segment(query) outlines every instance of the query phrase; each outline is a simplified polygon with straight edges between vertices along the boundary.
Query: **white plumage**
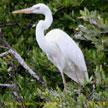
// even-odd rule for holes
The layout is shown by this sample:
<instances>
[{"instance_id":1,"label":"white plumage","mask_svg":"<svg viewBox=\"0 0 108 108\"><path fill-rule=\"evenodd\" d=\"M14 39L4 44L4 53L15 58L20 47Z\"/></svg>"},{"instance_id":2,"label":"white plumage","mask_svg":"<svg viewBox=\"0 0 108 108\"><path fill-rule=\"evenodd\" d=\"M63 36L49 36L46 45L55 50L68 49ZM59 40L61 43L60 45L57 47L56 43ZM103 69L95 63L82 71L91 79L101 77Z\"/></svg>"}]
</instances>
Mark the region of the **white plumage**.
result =
<instances>
[{"instance_id":1,"label":"white plumage","mask_svg":"<svg viewBox=\"0 0 108 108\"><path fill-rule=\"evenodd\" d=\"M52 63L56 65L59 69L60 70L63 72L69 77L78 83L82 84L83 86L84 76L88 81L88 75L86 65L84 59L83 53L82 52L78 46L72 39L72 38L69 37L66 33L59 29L55 29L51 30L51 31L47 33L45 37L47 41L53 43L51 44L56 44L56 47L53 47L52 45L52 49L57 50L53 52L56 52L55 55L52 56L52 53L50 56L50 54L48 55L47 53L48 58L50 59Z\"/></svg>"},{"instance_id":2,"label":"white plumage","mask_svg":"<svg viewBox=\"0 0 108 108\"><path fill-rule=\"evenodd\" d=\"M64 87L66 90L66 84L64 76L64 73L73 80L82 85L84 84L84 79L89 80L88 75L88 74L85 62L84 57L82 52L78 46L74 41L73 39L68 36L68 34L59 29L54 29L50 31L44 37L44 31L50 27L53 21L53 19L52 14L50 10L45 4L40 3L35 5L30 8L15 11L12 13L30 13L41 14L45 15L45 20L40 20L38 24L37 23L36 32L36 39L40 47L46 54L48 58L59 70L61 74L63 81Z\"/></svg>"}]
</instances>

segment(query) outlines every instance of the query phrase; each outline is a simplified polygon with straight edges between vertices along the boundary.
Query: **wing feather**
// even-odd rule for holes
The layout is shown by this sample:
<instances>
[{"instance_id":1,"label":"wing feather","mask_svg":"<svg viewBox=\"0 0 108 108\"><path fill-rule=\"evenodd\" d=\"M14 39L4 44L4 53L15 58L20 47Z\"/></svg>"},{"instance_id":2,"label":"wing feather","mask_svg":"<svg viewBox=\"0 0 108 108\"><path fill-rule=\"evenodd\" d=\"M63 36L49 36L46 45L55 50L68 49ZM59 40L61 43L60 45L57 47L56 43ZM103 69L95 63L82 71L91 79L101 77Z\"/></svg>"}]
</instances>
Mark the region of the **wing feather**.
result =
<instances>
[{"instance_id":1,"label":"wing feather","mask_svg":"<svg viewBox=\"0 0 108 108\"><path fill-rule=\"evenodd\" d=\"M86 77L88 80L88 75L86 66L83 54L81 50L78 46L74 41L73 39L68 36L68 34L67 34L61 30L59 29L55 29L47 33L46 38L47 40L51 42L52 40L52 42L56 42L56 44L57 44L64 55L66 57L70 60L76 65L74 66L77 66L79 70L86 73Z\"/></svg>"}]
</instances>

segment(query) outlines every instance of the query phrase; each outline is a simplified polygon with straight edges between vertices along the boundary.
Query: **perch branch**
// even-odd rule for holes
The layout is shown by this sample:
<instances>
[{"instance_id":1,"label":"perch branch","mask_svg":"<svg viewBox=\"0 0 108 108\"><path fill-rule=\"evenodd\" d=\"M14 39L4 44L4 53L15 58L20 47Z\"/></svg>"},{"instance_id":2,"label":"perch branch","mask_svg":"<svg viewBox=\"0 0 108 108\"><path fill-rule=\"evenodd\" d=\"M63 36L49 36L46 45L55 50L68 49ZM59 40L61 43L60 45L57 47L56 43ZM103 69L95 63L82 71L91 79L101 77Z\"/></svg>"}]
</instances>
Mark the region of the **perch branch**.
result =
<instances>
[{"instance_id":1,"label":"perch branch","mask_svg":"<svg viewBox=\"0 0 108 108\"><path fill-rule=\"evenodd\" d=\"M14 56L18 61L30 74L32 76L38 80L40 79L38 75L34 72L32 70L24 61L22 58L15 50L11 49L9 51L13 56L14 54Z\"/></svg>"},{"instance_id":2,"label":"perch branch","mask_svg":"<svg viewBox=\"0 0 108 108\"><path fill-rule=\"evenodd\" d=\"M6 45L7 48L8 46L9 50L8 52L13 55L24 68L28 71L31 76L32 76L41 83L43 83L43 80L41 79L40 78L31 68L27 65L23 59L17 52L17 51L14 50L4 38L2 35L2 32L0 28L0 37L1 41Z\"/></svg>"}]
</instances>

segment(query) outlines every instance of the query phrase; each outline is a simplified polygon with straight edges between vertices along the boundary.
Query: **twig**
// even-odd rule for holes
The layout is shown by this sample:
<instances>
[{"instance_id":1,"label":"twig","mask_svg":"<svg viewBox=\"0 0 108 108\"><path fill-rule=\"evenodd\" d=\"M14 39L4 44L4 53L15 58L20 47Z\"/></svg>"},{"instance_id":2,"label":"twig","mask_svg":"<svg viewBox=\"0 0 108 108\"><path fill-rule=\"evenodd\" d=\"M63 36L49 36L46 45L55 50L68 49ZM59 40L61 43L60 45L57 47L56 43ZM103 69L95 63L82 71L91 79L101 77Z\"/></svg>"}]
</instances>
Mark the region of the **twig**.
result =
<instances>
[{"instance_id":1,"label":"twig","mask_svg":"<svg viewBox=\"0 0 108 108\"><path fill-rule=\"evenodd\" d=\"M14 87L14 84L0 84L0 86L5 87Z\"/></svg>"},{"instance_id":2,"label":"twig","mask_svg":"<svg viewBox=\"0 0 108 108\"><path fill-rule=\"evenodd\" d=\"M4 103L3 101L2 103L0 99L0 106L2 106L2 108L6 108L5 104Z\"/></svg>"},{"instance_id":3,"label":"twig","mask_svg":"<svg viewBox=\"0 0 108 108\"><path fill-rule=\"evenodd\" d=\"M0 27L10 26L14 26L18 24L16 23L12 23L8 24L0 23Z\"/></svg>"},{"instance_id":4,"label":"twig","mask_svg":"<svg viewBox=\"0 0 108 108\"><path fill-rule=\"evenodd\" d=\"M0 57L4 57L6 55L10 53L10 51L6 51L6 52L0 54Z\"/></svg>"},{"instance_id":5,"label":"twig","mask_svg":"<svg viewBox=\"0 0 108 108\"><path fill-rule=\"evenodd\" d=\"M17 102L23 103L18 95L17 88L16 84L0 84L0 86L5 87L11 87L13 91L13 94ZM22 103L21 108L25 108L25 107ZM3 102L2 105L4 105Z\"/></svg>"},{"instance_id":6,"label":"twig","mask_svg":"<svg viewBox=\"0 0 108 108\"><path fill-rule=\"evenodd\" d=\"M13 59L11 59L11 63L13 68L13 73L12 71L14 78L14 87L12 88L14 97L17 102L22 103L21 106L21 108L25 108L25 107L22 100L19 95L18 93L17 86L17 79L16 75L17 77L16 72L16 68L13 62Z\"/></svg>"},{"instance_id":7,"label":"twig","mask_svg":"<svg viewBox=\"0 0 108 108\"><path fill-rule=\"evenodd\" d=\"M57 12L65 8L65 6L62 6L57 8Z\"/></svg>"},{"instance_id":8,"label":"twig","mask_svg":"<svg viewBox=\"0 0 108 108\"><path fill-rule=\"evenodd\" d=\"M2 46L0 46L0 48L3 48L8 49L8 47Z\"/></svg>"},{"instance_id":9,"label":"twig","mask_svg":"<svg viewBox=\"0 0 108 108\"><path fill-rule=\"evenodd\" d=\"M10 50L11 48L11 47L7 41L6 41L2 35L2 32L0 27L0 39Z\"/></svg>"},{"instance_id":10,"label":"twig","mask_svg":"<svg viewBox=\"0 0 108 108\"><path fill-rule=\"evenodd\" d=\"M11 23L7 24L3 23L0 23L0 27L13 26L15 26L19 24L17 23ZM32 27L32 24L28 23L23 24L27 27Z\"/></svg>"}]
</instances>

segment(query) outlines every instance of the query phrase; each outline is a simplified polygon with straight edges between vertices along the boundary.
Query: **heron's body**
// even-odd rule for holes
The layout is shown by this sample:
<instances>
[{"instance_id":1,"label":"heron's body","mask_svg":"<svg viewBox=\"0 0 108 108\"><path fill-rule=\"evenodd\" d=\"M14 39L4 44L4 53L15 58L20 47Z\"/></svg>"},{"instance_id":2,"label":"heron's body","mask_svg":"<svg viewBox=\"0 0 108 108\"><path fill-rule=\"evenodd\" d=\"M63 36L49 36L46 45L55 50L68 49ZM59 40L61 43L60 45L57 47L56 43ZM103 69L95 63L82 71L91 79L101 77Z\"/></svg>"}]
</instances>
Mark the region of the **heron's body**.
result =
<instances>
[{"instance_id":1,"label":"heron's body","mask_svg":"<svg viewBox=\"0 0 108 108\"><path fill-rule=\"evenodd\" d=\"M69 77L78 83L82 85L84 84L84 80L85 78L88 82L88 74L84 58L82 51L80 49L74 41L70 36L61 30L59 29L54 29L47 33L45 37L44 35L44 31L50 27L52 23L53 19L52 14L49 8L44 4L40 3L41 4L34 5L33 7L21 10L15 11L12 13L34 13L41 14L45 15L45 20L40 20L36 27L36 39L40 47L46 54L48 58L59 70L62 76L63 81L64 85L65 89L66 87L66 85L64 76L63 72L64 73Z\"/></svg>"},{"instance_id":2,"label":"heron's body","mask_svg":"<svg viewBox=\"0 0 108 108\"><path fill-rule=\"evenodd\" d=\"M58 66L59 71L60 69L62 73L63 72L69 77L78 83L83 84L84 78L85 77L88 81L88 77L86 65L84 59L83 53L82 52L78 46L72 39L72 38L69 37L66 33L59 29L55 29L51 30L51 31L47 33L45 37L48 42L52 44L51 45L52 50L51 54L49 53L47 53L47 56L50 61L55 65L56 65L57 68ZM55 50L57 51L54 51ZM55 52L57 53L54 53Z\"/></svg>"}]
</instances>

